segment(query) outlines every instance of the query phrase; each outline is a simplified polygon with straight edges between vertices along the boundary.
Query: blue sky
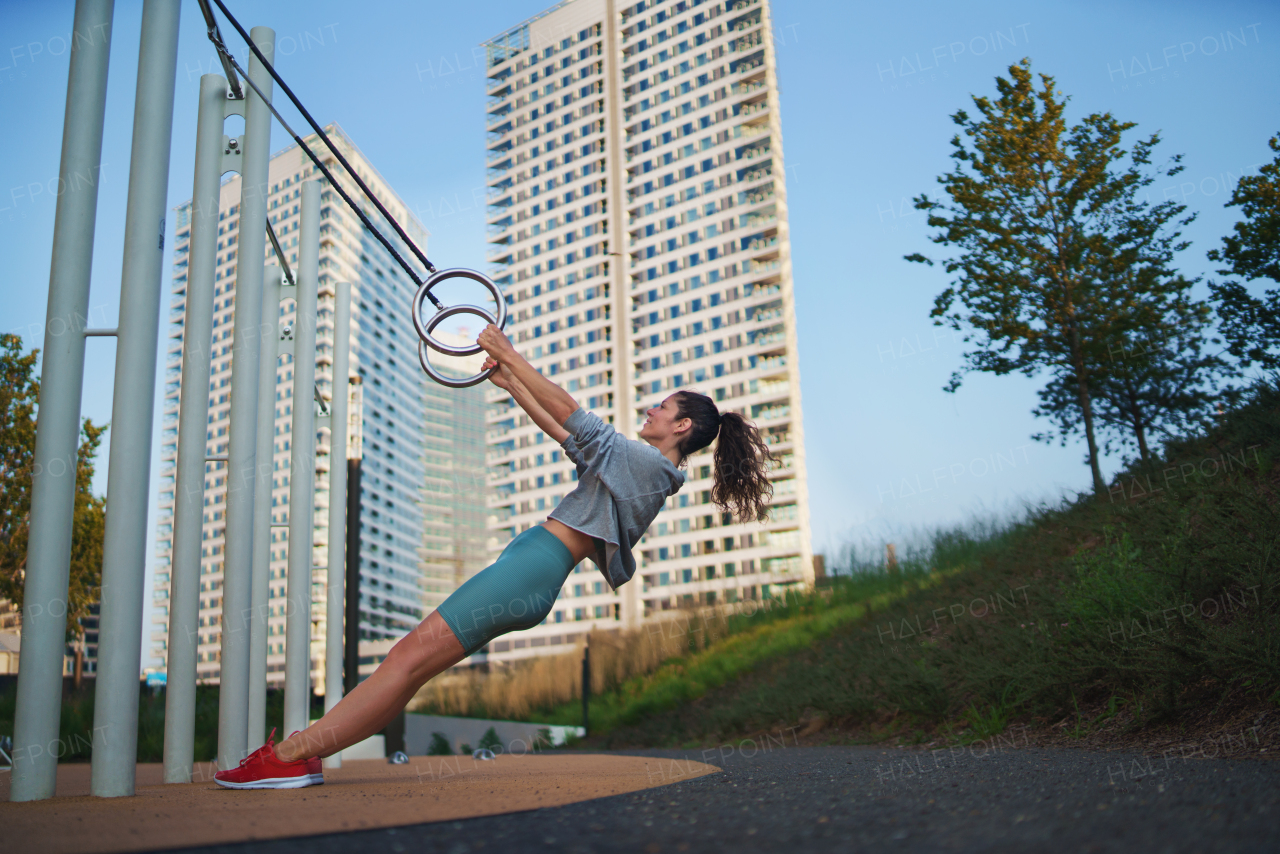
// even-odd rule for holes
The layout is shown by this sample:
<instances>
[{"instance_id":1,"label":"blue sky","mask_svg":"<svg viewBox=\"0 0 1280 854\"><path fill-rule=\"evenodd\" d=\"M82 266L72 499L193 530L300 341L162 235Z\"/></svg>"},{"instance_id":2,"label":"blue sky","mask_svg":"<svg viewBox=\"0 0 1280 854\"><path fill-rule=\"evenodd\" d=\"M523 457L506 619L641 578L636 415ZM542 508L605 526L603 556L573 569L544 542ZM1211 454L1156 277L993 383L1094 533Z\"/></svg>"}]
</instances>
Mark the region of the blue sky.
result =
<instances>
[{"instance_id":1,"label":"blue sky","mask_svg":"<svg viewBox=\"0 0 1280 854\"><path fill-rule=\"evenodd\" d=\"M1191 276L1212 272L1205 256L1237 218L1223 206L1236 179L1269 159L1266 140L1280 130L1274 83L1280 79L1280 6L1264 2L862 3L777 0L773 3L793 247L803 397L815 551L832 551L845 541L880 541L1088 488L1082 447L1034 444L1034 380L972 376L954 396L940 390L961 359L962 341L928 320L934 296L948 284L943 270L905 263L902 255L933 249L923 217L909 206L912 195L936 191L935 177L950 167L951 113L994 89L994 77L1025 55L1071 96L1070 119L1101 111L1139 124L1133 135L1162 132L1160 155L1185 154L1186 173L1152 188L1153 195L1178 197L1200 214L1178 263ZM279 38L279 69L320 122L338 121L431 230L430 255L441 266L483 266L484 78L479 42L544 8L540 0L492 0L482 3L233 2L229 4L245 25L273 25ZM27 346L39 346L45 308L64 102L72 2L0 3L0 105L6 118L6 156L0 163L0 328L28 335ZM121 0L116 7L91 300L92 325L115 326L141 3ZM169 196L172 205L190 198L197 86L200 74L219 70L194 1L183 4ZM98 421L110 420L113 342L90 340L82 412ZM245 47L224 26L236 56L245 59ZM273 151L290 142L278 128ZM105 457L99 466L98 488L105 488Z\"/></svg>"}]
</instances>

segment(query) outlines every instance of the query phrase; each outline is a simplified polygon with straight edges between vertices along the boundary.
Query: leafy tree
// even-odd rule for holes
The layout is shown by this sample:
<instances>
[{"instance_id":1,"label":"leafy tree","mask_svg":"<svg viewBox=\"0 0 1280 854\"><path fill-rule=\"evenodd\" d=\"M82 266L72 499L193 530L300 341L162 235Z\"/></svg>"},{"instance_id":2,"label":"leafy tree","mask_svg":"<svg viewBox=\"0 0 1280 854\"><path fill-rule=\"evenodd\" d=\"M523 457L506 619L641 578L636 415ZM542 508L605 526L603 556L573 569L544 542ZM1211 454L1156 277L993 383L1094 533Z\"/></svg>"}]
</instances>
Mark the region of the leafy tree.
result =
<instances>
[{"instance_id":1,"label":"leafy tree","mask_svg":"<svg viewBox=\"0 0 1280 854\"><path fill-rule=\"evenodd\" d=\"M82 428L82 440L78 450L68 598L68 633L82 635L81 622L89 613L90 606L99 602L105 528L105 498L91 494L95 455L107 426L96 426L86 418Z\"/></svg>"},{"instance_id":2,"label":"leafy tree","mask_svg":"<svg viewBox=\"0 0 1280 854\"><path fill-rule=\"evenodd\" d=\"M38 350L22 355L21 339L14 335L0 335L0 597L11 601L21 610L26 563L39 382L34 373ZM82 632L80 622L99 599L106 501L91 492L95 456L105 428L85 419L78 453L67 618L68 636L79 636Z\"/></svg>"},{"instance_id":3,"label":"leafy tree","mask_svg":"<svg viewBox=\"0 0 1280 854\"><path fill-rule=\"evenodd\" d=\"M1186 246L1176 229L1192 220L1176 202L1148 203L1139 194L1159 176L1181 172L1180 155L1164 168L1151 167L1152 152L1160 140L1157 133L1123 150L1120 137L1135 126L1095 112L1068 129L1064 116L1066 102L1049 76L1040 75L1041 87L1036 90L1027 58L1009 68L1010 79L997 78L998 99L974 96L975 118L961 109L952 118L963 131L952 138L954 169L938 178L950 197L949 205L922 195L913 200L917 209L929 212L928 225L941 229L930 240L960 250L942 263L957 278L934 300L934 323L965 331L964 340L974 345L946 388L955 392L967 372L1050 374L1035 414L1056 418L1061 432L1084 432L1095 493L1106 492L1099 462L1097 397L1108 350L1136 337L1148 338L1166 322L1171 308L1194 284L1169 269L1173 254ZM935 261L917 252L906 259L932 265Z\"/></svg>"},{"instance_id":4,"label":"leafy tree","mask_svg":"<svg viewBox=\"0 0 1280 854\"><path fill-rule=\"evenodd\" d=\"M1209 251L1209 260L1229 265L1218 271L1221 275L1233 275L1249 279L1267 279L1280 284L1280 134L1269 139L1269 147L1278 155L1273 161L1262 166L1258 175L1241 177L1227 205L1241 207L1246 218L1234 225L1234 234L1223 238L1223 248ZM1246 366L1256 363L1266 370L1280 370L1280 289L1266 290L1262 299L1253 296L1238 282L1209 283L1219 316L1221 331L1228 344L1228 351Z\"/></svg>"},{"instance_id":5,"label":"leafy tree","mask_svg":"<svg viewBox=\"0 0 1280 854\"><path fill-rule=\"evenodd\" d=\"M1149 445L1155 435L1167 440L1202 428L1220 399L1216 378L1228 370L1219 354L1206 352L1205 328L1209 313L1208 305L1187 301L1175 305L1163 328L1150 338L1125 336L1117 342L1110 342L1104 362L1091 366L1091 388L1103 451L1136 449L1144 468L1152 474L1157 463ZM1041 393L1043 403L1033 413L1053 420L1057 429L1033 437L1041 441L1064 440L1079 428L1075 373L1068 370L1052 378Z\"/></svg>"},{"instance_id":6,"label":"leafy tree","mask_svg":"<svg viewBox=\"0 0 1280 854\"><path fill-rule=\"evenodd\" d=\"M20 592L15 596L12 588L26 558L26 524L30 507L30 482L35 446L38 381L32 377L37 358L37 350L22 356L21 340L17 335L0 335L0 597L20 601Z\"/></svg>"}]
</instances>

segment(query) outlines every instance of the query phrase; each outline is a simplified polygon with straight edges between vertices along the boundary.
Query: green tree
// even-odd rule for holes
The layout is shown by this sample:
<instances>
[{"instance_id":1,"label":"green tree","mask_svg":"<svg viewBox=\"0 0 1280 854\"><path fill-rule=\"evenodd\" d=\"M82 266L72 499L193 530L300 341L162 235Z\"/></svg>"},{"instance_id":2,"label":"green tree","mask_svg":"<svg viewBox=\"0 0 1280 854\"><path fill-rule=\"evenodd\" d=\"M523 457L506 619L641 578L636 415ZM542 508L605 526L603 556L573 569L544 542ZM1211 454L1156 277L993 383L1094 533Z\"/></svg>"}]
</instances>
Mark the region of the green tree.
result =
<instances>
[{"instance_id":1,"label":"green tree","mask_svg":"<svg viewBox=\"0 0 1280 854\"><path fill-rule=\"evenodd\" d=\"M1241 177L1226 207L1240 206L1245 218L1234 225L1234 234L1224 237L1222 249L1212 249L1208 254L1210 260L1228 265L1218 271L1221 275L1234 275L1247 279L1267 279L1280 284L1280 134L1269 139L1269 147L1278 154L1273 161L1262 166L1258 175ZM1280 289L1266 289L1262 298L1253 297L1238 281L1209 284L1219 317L1221 332L1228 345L1228 351L1246 366L1256 363L1266 370L1280 370Z\"/></svg>"},{"instance_id":2,"label":"green tree","mask_svg":"<svg viewBox=\"0 0 1280 854\"><path fill-rule=\"evenodd\" d=\"M1149 337L1123 336L1120 340L1109 342L1104 362L1090 366L1092 400L1103 451L1134 449L1148 474L1153 474L1157 461L1150 447L1154 436L1168 440L1203 427L1221 397L1218 393L1218 377L1227 372L1228 367L1218 354L1206 351L1205 327L1210 313L1209 306L1188 300L1175 304L1161 328ZM1053 377L1041 393L1042 403L1033 413L1053 420L1056 429L1033 437L1044 442L1078 433L1080 423L1074 372L1067 370Z\"/></svg>"},{"instance_id":3,"label":"green tree","mask_svg":"<svg viewBox=\"0 0 1280 854\"><path fill-rule=\"evenodd\" d=\"M20 602L20 572L26 553L26 524L30 507L30 485L35 443L38 382L33 376L37 355L35 349L24 357L19 336L7 334L0 336L0 597ZM14 595L15 583L19 591Z\"/></svg>"},{"instance_id":4,"label":"green tree","mask_svg":"<svg viewBox=\"0 0 1280 854\"><path fill-rule=\"evenodd\" d=\"M38 350L23 355L20 337L0 334L0 598L11 600L18 609L22 608L34 457L39 382L34 373ZM68 637L82 634L81 621L99 598L106 501L91 492L95 456L105 428L85 419L78 453L67 618Z\"/></svg>"},{"instance_id":5,"label":"green tree","mask_svg":"<svg viewBox=\"0 0 1280 854\"><path fill-rule=\"evenodd\" d=\"M1084 432L1095 493L1106 492L1098 457L1097 376L1110 348L1136 337L1149 338L1193 284L1170 269L1173 254L1186 246L1176 229L1194 219L1172 200L1152 205L1141 194L1158 176L1181 172L1180 155L1164 167L1152 167L1152 154L1160 139L1157 133L1123 150L1120 137L1135 126L1095 112L1068 129L1064 115L1067 99L1060 95L1051 76L1040 75L1041 87L1035 88L1028 58L1009 68L1009 79L997 78L998 99L974 96L975 118L961 109L951 118L963 131L952 138L954 169L938 178L951 200L946 204L921 194L914 207L929 213L929 226L941 229L930 240L959 251L940 262L955 279L934 301L934 323L962 330L971 347L946 389L955 392L967 372L1050 374L1036 413L1058 419L1059 426ZM916 252L906 259L932 265L934 260Z\"/></svg>"}]
</instances>

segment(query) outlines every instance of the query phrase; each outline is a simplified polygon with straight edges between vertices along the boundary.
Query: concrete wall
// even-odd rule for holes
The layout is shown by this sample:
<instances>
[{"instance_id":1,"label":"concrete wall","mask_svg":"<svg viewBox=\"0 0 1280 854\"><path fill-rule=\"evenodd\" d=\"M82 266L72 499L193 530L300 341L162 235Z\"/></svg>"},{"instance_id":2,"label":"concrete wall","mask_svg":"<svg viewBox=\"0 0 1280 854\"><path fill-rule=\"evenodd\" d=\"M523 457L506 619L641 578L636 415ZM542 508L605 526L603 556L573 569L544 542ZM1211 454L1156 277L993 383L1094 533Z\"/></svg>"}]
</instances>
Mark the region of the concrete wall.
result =
<instances>
[{"instance_id":1,"label":"concrete wall","mask_svg":"<svg viewBox=\"0 0 1280 854\"><path fill-rule=\"evenodd\" d=\"M580 737L585 734L581 727L558 726L545 724L426 715L410 713L406 715L405 740L406 752L411 756L425 755L434 732L440 732L447 740L456 754L462 744L469 744L474 750L489 727L493 727L503 746L503 752L522 754L529 750L541 730L548 730L552 746L562 745L568 736Z\"/></svg>"}]
</instances>

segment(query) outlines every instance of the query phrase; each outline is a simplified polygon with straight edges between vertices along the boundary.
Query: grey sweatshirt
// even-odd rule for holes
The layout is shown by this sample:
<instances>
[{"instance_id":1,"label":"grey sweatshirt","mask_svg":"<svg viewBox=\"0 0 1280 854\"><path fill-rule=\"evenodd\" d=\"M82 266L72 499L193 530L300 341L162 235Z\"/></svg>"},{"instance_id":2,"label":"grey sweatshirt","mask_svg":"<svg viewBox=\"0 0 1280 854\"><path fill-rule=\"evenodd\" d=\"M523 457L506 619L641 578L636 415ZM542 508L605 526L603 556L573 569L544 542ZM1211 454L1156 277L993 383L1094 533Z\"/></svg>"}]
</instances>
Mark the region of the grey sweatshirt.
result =
<instances>
[{"instance_id":1,"label":"grey sweatshirt","mask_svg":"<svg viewBox=\"0 0 1280 854\"><path fill-rule=\"evenodd\" d=\"M579 483L552 512L549 517L594 538L596 545L594 560L614 589L631 579L637 566L631 550L661 509L667 497L677 492L686 480L684 474L659 451L646 443L626 439L591 411L579 408L562 424L571 435L561 444L568 457L576 464Z\"/></svg>"}]
</instances>

